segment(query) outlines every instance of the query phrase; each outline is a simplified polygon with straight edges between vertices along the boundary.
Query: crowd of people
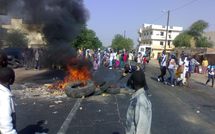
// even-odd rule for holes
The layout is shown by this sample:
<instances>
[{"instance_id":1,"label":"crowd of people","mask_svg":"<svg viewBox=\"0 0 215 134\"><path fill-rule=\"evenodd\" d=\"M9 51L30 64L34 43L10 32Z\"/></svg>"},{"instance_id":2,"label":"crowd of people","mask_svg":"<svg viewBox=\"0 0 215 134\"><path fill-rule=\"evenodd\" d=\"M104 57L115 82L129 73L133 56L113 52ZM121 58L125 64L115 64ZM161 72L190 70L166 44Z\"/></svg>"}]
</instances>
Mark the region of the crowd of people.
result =
<instances>
[{"instance_id":1,"label":"crowd of people","mask_svg":"<svg viewBox=\"0 0 215 134\"><path fill-rule=\"evenodd\" d=\"M84 51L79 51L79 54L77 55L81 55L81 56L86 58L93 62L94 70L97 70L101 65L109 68L110 69L117 69L124 68L125 64L126 64L133 60L134 59L134 55L132 51L131 52L125 51L127 50L122 50L115 52L114 50L110 49L108 49L104 51L102 51L99 49L95 51L93 51L89 49L88 49Z\"/></svg>"},{"instance_id":2,"label":"crowd of people","mask_svg":"<svg viewBox=\"0 0 215 134\"><path fill-rule=\"evenodd\" d=\"M99 49L95 51L88 49L86 50L79 50L78 53L78 57L84 57L89 60L93 63L93 67L95 71L101 66L108 67L106 68L113 69L124 69L127 64L130 65L132 65L132 62L135 61L140 64L144 65L150 62L147 56L140 54L142 53L137 53L137 54L133 51L128 51L124 49L122 50L114 51L113 49L109 49L101 51L100 49Z\"/></svg>"},{"instance_id":3,"label":"crowd of people","mask_svg":"<svg viewBox=\"0 0 215 134\"><path fill-rule=\"evenodd\" d=\"M38 49L40 48L34 49L30 48L26 48L22 53L23 59L23 66L24 66L26 70L31 69L38 69L38 71L41 67L41 60L43 56L44 52L43 54L43 49Z\"/></svg>"},{"instance_id":4,"label":"crowd of people","mask_svg":"<svg viewBox=\"0 0 215 134\"><path fill-rule=\"evenodd\" d=\"M162 53L162 55L158 56L158 60L160 67L161 74L158 76L158 81L167 84L171 85L173 87L177 85L185 85L189 87L190 86L190 82L191 74L195 72L206 74L208 71L208 79L206 82L207 85L212 79L212 88L214 85L214 80L215 66L213 65L209 65L207 58L205 56L201 64L195 59L195 56L193 56L186 54L183 51L181 54L179 58L177 58L175 54L173 54L167 55L166 51L164 50ZM166 73L168 70L169 76L170 77L166 77Z\"/></svg>"}]
</instances>

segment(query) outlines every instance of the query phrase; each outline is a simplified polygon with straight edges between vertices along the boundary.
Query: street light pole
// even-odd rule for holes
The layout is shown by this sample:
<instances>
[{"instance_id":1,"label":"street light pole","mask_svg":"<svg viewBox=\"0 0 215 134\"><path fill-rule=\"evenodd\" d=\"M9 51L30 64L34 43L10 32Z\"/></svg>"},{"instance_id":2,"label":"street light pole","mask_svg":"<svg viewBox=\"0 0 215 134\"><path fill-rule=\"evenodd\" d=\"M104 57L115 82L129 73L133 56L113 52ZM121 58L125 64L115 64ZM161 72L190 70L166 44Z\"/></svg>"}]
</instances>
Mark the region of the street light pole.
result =
<instances>
[{"instance_id":1,"label":"street light pole","mask_svg":"<svg viewBox=\"0 0 215 134\"><path fill-rule=\"evenodd\" d=\"M165 39L165 43L164 50L166 50L167 39L168 33L169 22L170 10L168 10L167 21L166 36Z\"/></svg>"}]
</instances>

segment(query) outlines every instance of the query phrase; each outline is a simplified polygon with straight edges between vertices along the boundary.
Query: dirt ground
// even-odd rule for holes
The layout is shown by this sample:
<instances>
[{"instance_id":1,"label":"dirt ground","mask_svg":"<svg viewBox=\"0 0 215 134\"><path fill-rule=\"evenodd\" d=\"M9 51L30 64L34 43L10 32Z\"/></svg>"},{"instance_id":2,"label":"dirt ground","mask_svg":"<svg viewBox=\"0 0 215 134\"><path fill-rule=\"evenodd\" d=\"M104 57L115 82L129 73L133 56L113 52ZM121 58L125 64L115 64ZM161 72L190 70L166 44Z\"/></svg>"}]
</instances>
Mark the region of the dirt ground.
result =
<instances>
[{"instance_id":1,"label":"dirt ground","mask_svg":"<svg viewBox=\"0 0 215 134\"><path fill-rule=\"evenodd\" d=\"M29 78L29 77L33 77L47 72L49 71L46 69L40 70L36 70L30 69L32 70L26 70L23 68L17 68L19 69L14 69L16 77L15 83L23 82L23 80Z\"/></svg>"}]
</instances>

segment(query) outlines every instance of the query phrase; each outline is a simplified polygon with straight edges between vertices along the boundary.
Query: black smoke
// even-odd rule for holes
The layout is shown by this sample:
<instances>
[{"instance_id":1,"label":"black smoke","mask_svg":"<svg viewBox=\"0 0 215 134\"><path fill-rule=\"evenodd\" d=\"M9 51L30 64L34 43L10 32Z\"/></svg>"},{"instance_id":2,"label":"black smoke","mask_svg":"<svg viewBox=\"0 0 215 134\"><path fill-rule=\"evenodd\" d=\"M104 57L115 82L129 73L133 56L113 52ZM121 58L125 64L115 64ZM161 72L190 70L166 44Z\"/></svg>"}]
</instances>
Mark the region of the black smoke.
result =
<instances>
[{"instance_id":1,"label":"black smoke","mask_svg":"<svg viewBox=\"0 0 215 134\"><path fill-rule=\"evenodd\" d=\"M45 37L48 47L48 53L47 57L50 59L46 60L53 64L66 64L67 58L75 56L75 51L69 46L72 41L79 33L82 27L84 27L88 18L88 13L83 4L83 0L7 0L7 7L8 15L12 17L21 18L23 19L25 23L30 24L35 24L40 26Z\"/></svg>"}]
</instances>

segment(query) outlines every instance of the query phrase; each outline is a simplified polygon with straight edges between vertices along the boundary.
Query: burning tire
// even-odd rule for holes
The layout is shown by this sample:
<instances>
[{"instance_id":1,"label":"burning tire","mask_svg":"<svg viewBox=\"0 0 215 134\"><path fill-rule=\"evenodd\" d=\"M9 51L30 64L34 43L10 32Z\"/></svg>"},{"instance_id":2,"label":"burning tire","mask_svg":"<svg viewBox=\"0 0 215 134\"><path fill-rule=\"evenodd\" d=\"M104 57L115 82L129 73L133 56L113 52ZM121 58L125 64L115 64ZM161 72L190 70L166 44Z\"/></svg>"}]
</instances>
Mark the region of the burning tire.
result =
<instances>
[{"instance_id":1,"label":"burning tire","mask_svg":"<svg viewBox=\"0 0 215 134\"><path fill-rule=\"evenodd\" d=\"M84 97L92 95L94 93L95 87L94 83L92 81L88 81L85 83L84 83L80 81L76 81L78 82L74 82L69 84L68 85L65 89L65 92L68 97L76 98L80 98L84 96Z\"/></svg>"}]
</instances>

